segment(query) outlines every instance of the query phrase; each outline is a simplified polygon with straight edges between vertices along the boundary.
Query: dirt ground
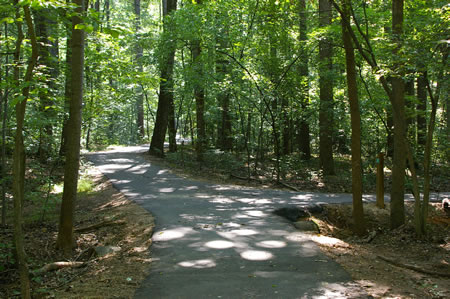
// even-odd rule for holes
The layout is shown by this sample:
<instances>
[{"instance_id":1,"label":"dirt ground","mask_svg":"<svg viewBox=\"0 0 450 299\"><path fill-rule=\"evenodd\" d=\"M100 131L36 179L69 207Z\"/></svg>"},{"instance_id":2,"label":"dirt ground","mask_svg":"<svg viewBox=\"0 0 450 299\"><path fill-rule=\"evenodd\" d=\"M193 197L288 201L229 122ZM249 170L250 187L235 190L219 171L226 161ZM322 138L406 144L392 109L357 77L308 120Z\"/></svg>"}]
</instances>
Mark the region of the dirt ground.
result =
<instances>
[{"instance_id":1,"label":"dirt ground","mask_svg":"<svg viewBox=\"0 0 450 299\"><path fill-rule=\"evenodd\" d=\"M135 291L145 277L150 267L151 260L149 248L154 227L154 220L151 214L136 204L128 200L119 192L95 169L91 169L89 175L93 176L96 185L92 193L80 196L76 208L76 230L77 246L72 257L67 259L55 253L54 246L57 233L56 225L29 224L25 226L26 238L26 250L29 257L33 292L33 298L132 298ZM0 298L20 298L18 276L15 269L8 269L0 274ZM44 266L56 262L71 262L74 267L68 267L50 271L37 271ZM12 231L2 235L2 238L9 238Z\"/></svg>"},{"instance_id":2,"label":"dirt ground","mask_svg":"<svg viewBox=\"0 0 450 299\"><path fill-rule=\"evenodd\" d=\"M315 220L319 225L322 234L313 236L313 240L317 243L326 254L339 263L349 272L354 280L363 286L367 293L376 298L450 298L450 239L449 228L450 220L440 204L434 203L430 209L430 223L428 229L428 235L422 240L416 238L412 222L413 212L412 204L406 204L407 216L407 224L395 230L389 230L389 205L384 209L379 209L373 203L364 205L365 215L370 234L363 239L351 235L351 205L330 205L325 208L325 212L316 216Z\"/></svg>"}]
</instances>

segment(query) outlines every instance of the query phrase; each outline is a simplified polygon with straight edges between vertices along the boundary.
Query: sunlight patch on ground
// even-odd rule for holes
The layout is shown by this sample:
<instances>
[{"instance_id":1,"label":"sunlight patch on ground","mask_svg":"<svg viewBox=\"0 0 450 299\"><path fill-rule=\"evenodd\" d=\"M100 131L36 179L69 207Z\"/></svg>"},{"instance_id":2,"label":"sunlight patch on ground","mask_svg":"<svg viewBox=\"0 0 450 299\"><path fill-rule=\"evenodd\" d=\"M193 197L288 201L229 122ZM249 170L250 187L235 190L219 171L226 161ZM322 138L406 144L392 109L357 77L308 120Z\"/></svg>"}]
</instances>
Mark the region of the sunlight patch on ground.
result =
<instances>
[{"instance_id":1,"label":"sunlight patch on ground","mask_svg":"<svg viewBox=\"0 0 450 299\"><path fill-rule=\"evenodd\" d=\"M248 215L254 217L263 217L268 215L262 211L256 210L254 211L250 211L244 212Z\"/></svg>"},{"instance_id":2,"label":"sunlight patch on ground","mask_svg":"<svg viewBox=\"0 0 450 299\"><path fill-rule=\"evenodd\" d=\"M321 245L327 246L331 246L333 247L337 246L342 247L349 247L351 246L347 243L339 239L331 237L320 235L315 235L311 236L311 238L313 241Z\"/></svg>"},{"instance_id":3,"label":"sunlight patch on ground","mask_svg":"<svg viewBox=\"0 0 450 299\"><path fill-rule=\"evenodd\" d=\"M244 203L250 203L256 200L253 198L239 198L238 201Z\"/></svg>"},{"instance_id":4,"label":"sunlight patch on ground","mask_svg":"<svg viewBox=\"0 0 450 299\"><path fill-rule=\"evenodd\" d=\"M107 172L108 173L115 172L118 170L125 169L129 168L133 166L132 164L120 164L122 165L116 164L106 164L102 166L101 165L101 169L103 173Z\"/></svg>"},{"instance_id":5,"label":"sunlight patch on ground","mask_svg":"<svg viewBox=\"0 0 450 299\"><path fill-rule=\"evenodd\" d=\"M154 233L153 237L153 241L157 242L160 241L168 241L181 238L188 234L193 232L193 228L183 227L179 227L179 228L168 230L157 232Z\"/></svg>"},{"instance_id":6,"label":"sunlight patch on ground","mask_svg":"<svg viewBox=\"0 0 450 299\"><path fill-rule=\"evenodd\" d=\"M312 194L298 194L293 196L292 195L291 199L298 200L300 200L306 202L314 201L314 195Z\"/></svg>"},{"instance_id":7,"label":"sunlight patch on ground","mask_svg":"<svg viewBox=\"0 0 450 299\"><path fill-rule=\"evenodd\" d=\"M190 186L181 188L179 189L182 191L198 190L199 189L198 186Z\"/></svg>"},{"instance_id":8,"label":"sunlight patch on ground","mask_svg":"<svg viewBox=\"0 0 450 299\"><path fill-rule=\"evenodd\" d=\"M304 233L297 232L293 232L286 235L285 238L290 241L297 242L308 240L311 238L309 236L304 234Z\"/></svg>"},{"instance_id":9,"label":"sunlight patch on ground","mask_svg":"<svg viewBox=\"0 0 450 299\"><path fill-rule=\"evenodd\" d=\"M324 282L323 284L322 282L322 286L315 290L321 295L314 295L309 298L312 298L318 299L335 298L347 298L346 293L346 287L342 285L335 283L328 283Z\"/></svg>"},{"instance_id":10,"label":"sunlight patch on ground","mask_svg":"<svg viewBox=\"0 0 450 299\"><path fill-rule=\"evenodd\" d=\"M258 234L258 232L254 230L250 229L241 229L237 230L232 230L230 233L241 236L247 236L254 235Z\"/></svg>"},{"instance_id":11,"label":"sunlight patch on ground","mask_svg":"<svg viewBox=\"0 0 450 299\"><path fill-rule=\"evenodd\" d=\"M254 201L255 206L256 205L260 205L271 204L272 202L270 200L266 199L258 199Z\"/></svg>"},{"instance_id":12,"label":"sunlight patch on ground","mask_svg":"<svg viewBox=\"0 0 450 299\"><path fill-rule=\"evenodd\" d=\"M273 254L267 251L250 250L246 250L248 251L245 251L240 254L243 259L254 261L260 261L269 260L273 258L274 257Z\"/></svg>"},{"instance_id":13,"label":"sunlight patch on ground","mask_svg":"<svg viewBox=\"0 0 450 299\"><path fill-rule=\"evenodd\" d=\"M161 193L171 193L175 191L175 188L160 188L158 191Z\"/></svg>"},{"instance_id":14,"label":"sunlight patch on ground","mask_svg":"<svg viewBox=\"0 0 450 299\"><path fill-rule=\"evenodd\" d=\"M263 241L256 243L257 246L267 248L282 248L287 246L287 243L283 241L271 240L266 240L268 241Z\"/></svg>"},{"instance_id":15,"label":"sunlight patch on ground","mask_svg":"<svg viewBox=\"0 0 450 299\"><path fill-rule=\"evenodd\" d=\"M179 266L189 268L194 268L198 269L211 268L216 266L216 264L213 260L209 259L200 259L202 260L197 260L185 261L178 263Z\"/></svg>"},{"instance_id":16,"label":"sunlight patch on ground","mask_svg":"<svg viewBox=\"0 0 450 299\"><path fill-rule=\"evenodd\" d=\"M132 168L131 170L130 168L130 172L134 174L145 174L147 170L148 169L144 168L140 165L140 166Z\"/></svg>"},{"instance_id":17,"label":"sunlight patch on ground","mask_svg":"<svg viewBox=\"0 0 450 299\"><path fill-rule=\"evenodd\" d=\"M233 203L233 200L229 199L230 198L220 197L216 197L213 199L209 201L212 203L217 203L222 204L229 203Z\"/></svg>"},{"instance_id":18,"label":"sunlight patch on ground","mask_svg":"<svg viewBox=\"0 0 450 299\"><path fill-rule=\"evenodd\" d=\"M214 249L227 249L233 247L234 247L234 243L232 242L227 241L223 240L216 240L212 241L205 243L205 246Z\"/></svg>"}]
</instances>

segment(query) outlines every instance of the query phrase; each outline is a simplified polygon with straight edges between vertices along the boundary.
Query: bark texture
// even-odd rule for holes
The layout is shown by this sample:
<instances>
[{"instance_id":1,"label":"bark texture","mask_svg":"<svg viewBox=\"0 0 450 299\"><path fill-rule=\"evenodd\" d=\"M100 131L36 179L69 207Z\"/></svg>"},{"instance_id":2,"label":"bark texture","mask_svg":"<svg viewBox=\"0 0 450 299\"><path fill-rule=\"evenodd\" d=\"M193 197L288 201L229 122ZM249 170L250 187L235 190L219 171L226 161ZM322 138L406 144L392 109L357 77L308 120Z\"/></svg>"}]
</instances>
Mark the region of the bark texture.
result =
<instances>
[{"instance_id":1,"label":"bark texture","mask_svg":"<svg viewBox=\"0 0 450 299\"><path fill-rule=\"evenodd\" d=\"M405 156L406 150L406 129L405 100L404 96L405 90L405 84L402 69L400 63L394 63L394 71L395 75L392 78L392 91L391 102L393 109L394 135L394 143L393 164L392 177L391 200L390 218L391 222L391 228L397 228L405 223L404 201L405 175L406 160ZM393 41L396 45L393 51L393 56L398 58L402 45L403 23L403 0L392 0L392 25Z\"/></svg>"},{"instance_id":2,"label":"bark texture","mask_svg":"<svg viewBox=\"0 0 450 299\"><path fill-rule=\"evenodd\" d=\"M365 234L366 232L363 208L362 193L363 188L362 183L361 143L361 118L359 104L356 73L355 58L351 37L344 23L342 23L343 39L345 51L347 79L348 97L350 105L351 123L351 133L352 171L352 182L353 208L352 212L354 221L354 232L360 236ZM344 11L349 22L350 20L349 15L351 3L350 0L345 0L344 5Z\"/></svg>"},{"instance_id":3,"label":"bark texture","mask_svg":"<svg viewBox=\"0 0 450 299\"><path fill-rule=\"evenodd\" d=\"M75 243L73 234L74 216L74 208L77 195L78 176L80 155L81 119L83 92L84 60L84 31L79 29L75 29L75 26L82 23L81 15L84 13L84 0L74 0L73 4L77 6L76 10L77 14L72 17L72 58L71 62L72 86L72 94L69 111L69 117L66 128L67 136L71 136L66 141L66 161L64 173L64 187L61 207L58 236L57 239L57 248L61 249L66 255L70 254Z\"/></svg>"},{"instance_id":4,"label":"bark texture","mask_svg":"<svg viewBox=\"0 0 450 299\"><path fill-rule=\"evenodd\" d=\"M325 175L335 175L334 162L332 149L333 121L333 90L332 67L332 46L328 37L324 37L319 42L319 55L320 59L319 72L319 94L320 101L319 112L319 153L321 166ZM331 25L332 17L332 6L330 0L319 0L319 27L325 27Z\"/></svg>"},{"instance_id":5,"label":"bark texture","mask_svg":"<svg viewBox=\"0 0 450 299\"><path fill-rule=\"evenodd\" d=\"M26 160L23 135L25 114L27 101L30 93L30 84L26 84L22 91L23 99L16 104L16 125L15 146L13 154L13 163L12 167L13 173L13 184L12 184L14 200L14 243L16 251L16 255L21 284L21 292L22 298L31 298L29 276L23 239L22 218L24 199L25 163ZM23 8L25 19L28 29L28 37L31 41L32 49L31 57L28 63L24 79L24 82L30 82L33 76L34 69L37 63L38 55L38 46L30 11L29 5L24 5ZM24 37L21 22L17 22L18 37L16 41L16 49L14 55L14 61L15 65L14 74L14 78L15 84L19 84L19 72L20 48ZM17 8L16 19L21 18L19 8ZM17 1L14 3L17 5Z\"/></svg>"},{"instance_id":6,"label":"bark texture","mask_svg":"<svg viewBox=\"0 0 450 299\"><path fill-rule=\"evenodd\" d=\"M163 157L164 155L164 143L168 125L169 113L169 106L172 101L173 103L173 70L175 54L175 41L172 39L167 42L167 50L160 65L160 70L161 74L160 79L160 90L158 98L158 105L153 133L150 146L149 153L153 155ZM177 0L163 0L163 28L164 34L169 34L171 29L171 25L167 19L167 17L171 12L176 10Z\"/></svg>"},{"instance_id":7,"label":"bark texture","mask_svg":"<svg viewBox=\"0 0 450 299\"><path fill-rule=\"evenodd\" d=\"M307 0L300 0L298 4L299 22L299 27L300 31L299 35L300 49L300 60L299 64L300 86L301 91L300 96L301 116L299 122L299 127L298 144L302 159L307 160L311 159L310 138L310 129L308 121L309 92L309 85L308 74L309 76L308 65L309 56L306 49L307 33L306 1Z\"/></svg>"}]
</instances>

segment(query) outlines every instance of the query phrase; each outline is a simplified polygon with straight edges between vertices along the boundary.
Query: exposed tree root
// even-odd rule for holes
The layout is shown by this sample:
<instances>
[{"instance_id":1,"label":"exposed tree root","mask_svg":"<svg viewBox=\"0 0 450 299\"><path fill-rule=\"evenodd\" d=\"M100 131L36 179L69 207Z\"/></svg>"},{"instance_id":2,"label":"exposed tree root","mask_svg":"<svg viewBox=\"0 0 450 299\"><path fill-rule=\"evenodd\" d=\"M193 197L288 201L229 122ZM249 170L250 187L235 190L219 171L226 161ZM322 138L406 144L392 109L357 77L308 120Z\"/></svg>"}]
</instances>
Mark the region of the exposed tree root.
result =
<instances>
[{"instance_id":1,"label":"exposed tree root","mask_svg":"<svg viewBox=\"0 0 450 299\"><path fill-rule=\"evenodd\" d=\"M46 265L39 269L35 271L35 273L39 273L52 271L57 270L64 268L78 268L82 267L86 265L86 263L82 262L55 262Z\"/></svg>"},{"instance_id":2,"label":"exposed tree root","mask_svg":"<svg viewBox=\"0 0 450 299\"><path fill-rule=\"evenodd\" d=\"M404 264L392 259L378 255L377 254L377 258L392 264L396 266L404 268L415 271L421 273L431 275L433 276L444 277L450 278L450 273L447 273L437 272L429 270L423 269L414 265L406 264Z\"/></svg>"},{"instance_id":3,"label":"exposed tree root","mask_svg":"<svg viewBox=\"0 0 450 299\"><path fill-rule=\"evenodd\" d=\"M99 228L108 226L121 225L125 224L126 222L122 220L117 221L111 220L107 220L93 225L81 228L77 228L73 231L80 233L86 232L98 229Z\"/></svg>"}]
</instances>

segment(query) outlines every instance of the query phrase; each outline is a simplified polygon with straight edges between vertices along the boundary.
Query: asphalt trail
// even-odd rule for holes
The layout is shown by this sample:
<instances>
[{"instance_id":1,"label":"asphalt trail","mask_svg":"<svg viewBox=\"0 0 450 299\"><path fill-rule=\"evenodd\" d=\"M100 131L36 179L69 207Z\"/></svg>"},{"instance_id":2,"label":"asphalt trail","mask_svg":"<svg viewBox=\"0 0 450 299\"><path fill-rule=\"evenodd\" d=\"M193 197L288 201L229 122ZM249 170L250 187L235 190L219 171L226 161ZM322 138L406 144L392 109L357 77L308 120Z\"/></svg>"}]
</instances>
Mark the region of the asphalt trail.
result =
<instances>
[{"instance_id":1,"label":"asphalt trail","mask_svg":"<svg viewBox=\"0 0 450 299\"><path fill-rule=\"evenodd\" d=\"M285 220L271 213L275 208L292 205L304 205L312 203L352 202L350 194L325 194L292 192L211 184L184 179L173 174L168 170L152 164L143 158L141 153L147 150L146 145L116 149L112 151L89 154L88 158L108 177L117 189L152 213L156 219L156 228L151 249L153 259L149 276L135 294L135 298L368 298L363 290L352 281L348 273L336 263L324 255L305 233L299 232ZM374 200L373 196L365 196L365 200Z\"/></svg>"}]
</instances>

